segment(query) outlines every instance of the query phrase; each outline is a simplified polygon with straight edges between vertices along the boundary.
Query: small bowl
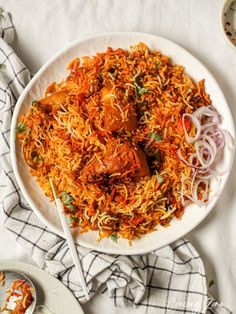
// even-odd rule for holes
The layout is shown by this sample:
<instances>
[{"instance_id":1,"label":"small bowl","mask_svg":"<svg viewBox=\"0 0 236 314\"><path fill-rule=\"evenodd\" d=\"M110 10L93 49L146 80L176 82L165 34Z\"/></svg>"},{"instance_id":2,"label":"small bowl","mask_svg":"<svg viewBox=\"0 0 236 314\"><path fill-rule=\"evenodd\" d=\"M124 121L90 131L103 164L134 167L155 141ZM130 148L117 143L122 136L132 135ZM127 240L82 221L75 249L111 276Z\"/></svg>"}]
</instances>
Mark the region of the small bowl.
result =
<instances>
[{"instance_id":1,"label":"small bowl","mask_svg":"<svg viewBox=\"0 0 236 314\"><path fill-rule=\"evenodd\" d=\"M236 0L225 0L221 10L221 29L226 40L236 52Z\"/></svg>"}]
</instances>

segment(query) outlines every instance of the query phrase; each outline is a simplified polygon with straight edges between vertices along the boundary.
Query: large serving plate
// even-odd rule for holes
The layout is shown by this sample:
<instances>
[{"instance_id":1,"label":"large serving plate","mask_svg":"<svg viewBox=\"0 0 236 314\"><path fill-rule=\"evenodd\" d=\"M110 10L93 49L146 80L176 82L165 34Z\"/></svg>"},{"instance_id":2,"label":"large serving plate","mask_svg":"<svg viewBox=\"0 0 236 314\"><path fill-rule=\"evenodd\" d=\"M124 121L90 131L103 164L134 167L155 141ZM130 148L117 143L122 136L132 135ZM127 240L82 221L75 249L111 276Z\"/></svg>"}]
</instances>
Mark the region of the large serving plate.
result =
<instances>
[{"instance_id":1,"label":"large serving plate","mask_svg":"<svg viewBox=\"0 0 236 314\"><path fill-rule=\"evenodd\" d=\"M158 49L162 53L171 57L172 62L184 65L186 69L186 73L190 75L194 80L198 81L204 78L206 83L206 91L210 93L213 104L223 117L222 128L228 130L234 138L235 134L233 120L228 106L222 92L214 78L205 67L198 60L185 50L173 42L155 35L141 33L119 32L117 33L107 33L94 36L72 43L69 47L58 54L48 61L34 77L25 89L17 102L12 121L11 130L11 155L14 173L24 196L31 207L41 220L52 230L59 235L63 236L62 228L54 204L46 198L34 179L29 173L29 169L24 160L19 142L15 140L15 128L20 115L27 112L33 100L40 98L44 95L44 91L48 84L54 81L58 82L65 77L69 74L65 69L69 61L78 56L91 55L105 50L109 46L113 48L127 48L141 41L145 43L152 49ZM180 221L175 219L171 222L171 226L164 228L158 227L157 231L151 233L144 236L138 240L134 240L131 247L126 240L120 239L116 243L109 239L105 239L98 243L97 240L98 236L97 232L90 232L83 234L79 234L78 230L74 230L74 236L76 241L83 246L107 253L116 254L142 254L159 248L172 242L185 235L199 224L208 214L212 210L224 187L230 171L234 155L234 151L225 150L224 157L219 167L228 169L229 171L221 177L220 181L216 180L211 183L212 191L211 196L212 200L209 205L201 208L195 205L191 205L186 208L185 213Z\"/></svg>"}]
</instances>

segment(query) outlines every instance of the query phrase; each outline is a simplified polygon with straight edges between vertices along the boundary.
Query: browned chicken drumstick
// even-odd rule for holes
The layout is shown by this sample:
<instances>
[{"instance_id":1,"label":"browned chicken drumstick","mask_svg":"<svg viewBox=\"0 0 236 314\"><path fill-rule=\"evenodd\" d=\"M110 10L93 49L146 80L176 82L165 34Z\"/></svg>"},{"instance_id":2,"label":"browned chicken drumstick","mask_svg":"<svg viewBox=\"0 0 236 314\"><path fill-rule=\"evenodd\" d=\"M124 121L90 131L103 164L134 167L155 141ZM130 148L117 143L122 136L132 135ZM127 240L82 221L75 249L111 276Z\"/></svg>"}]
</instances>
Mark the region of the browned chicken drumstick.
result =
<instances>
[{"instance_id":1,"label":"browned chicken drumstick","mask_svg":"<svg viewBox=\"0 0 236 314\"><path fill-rule=\"evenodd\" d=\"M87 165L83 170L81 176L81 180L85 182L94 183L103 180L110 175L115 175L121 178L126 176L133 177L141 177L150 176L150 172L146 158L146 157L142 149L127 141L123 142L123 143L115 139L107 144L105 153L101 159L94 158L92 162Z\"/></svg>"}]
</instances>

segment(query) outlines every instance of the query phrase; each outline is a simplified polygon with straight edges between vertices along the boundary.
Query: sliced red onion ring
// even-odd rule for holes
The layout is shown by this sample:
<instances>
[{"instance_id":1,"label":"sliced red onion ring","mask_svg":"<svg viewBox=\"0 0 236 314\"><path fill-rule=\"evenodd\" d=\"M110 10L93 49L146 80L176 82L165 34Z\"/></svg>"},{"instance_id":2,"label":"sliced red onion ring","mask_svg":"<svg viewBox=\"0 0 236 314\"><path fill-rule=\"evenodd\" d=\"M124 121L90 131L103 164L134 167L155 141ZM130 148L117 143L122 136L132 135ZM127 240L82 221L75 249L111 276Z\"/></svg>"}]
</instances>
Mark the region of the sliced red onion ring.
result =
<instances>
[{"instance_id":1,"label":"sliced red onion ring","mask_svg":"<svg viewBox=\"0 0 236 314\"><path fill-rule=\"evenodd\" d=\"M201 126L199 121L194 115L186 113L184 113L182 117L182 122L185 135L186 139L186 140L188 143L192 143L196 141L199 137L201 133ZM191 137L189 136L185 126L185 117L190 118L196 129L196 133L194 137Z\"/></svg>"},{"instance_id":2,"label":"sliced red onion ring","mask_svg":"<svg viewBox=\"0 0 236 314\"><path fill-rule=\"evenodd\" d=\"M206 141L200 140L196 142L195 143L195 148L198 158L199 161L203 169L205 168L209 168L214 161L216 156L216 153L209 143L208 145L208 143ZM207 159L204 158L204 154L208 155L207 156ZM202 154L200 151L200 148L202 150Z\"/></svg>"},{"instance_id":3,"label":"sliced red onion ring","mask_svg":"<svg viewBox=\"0 0 236 314\"><path fill-rule=\"evenodd\" d=\"M234 140L230 133L229 132L225 130L219 129L218 131L224 138L226 146L230 152L233 152L234 150Z\"/></svg>"},{"instance_id":4,"label":"sliced red onion ring","mask_svg":"<svg viewBox=\"0 0 236 314\"><path fill-rule=\"evenodd\" d=\"M212 126L208 126L210 127L204 129L202 132L202 134L205 134L213 137L217 135L218 135L218 130L216 125Z\"/></svg>"},{"instance_id":5,"label":"sliced red onion ring","mask_svg":"<svg viewBox=\"0 0 236 314\"><path fill-rule=\"evenodd\" d=\"M192 153L189 158L189 162L191 165L191 167L196 167L199 165L197 164L198 163L197 154L194 154ZM196 164L196 160L197 162Z\"/></svg>"},{"instance_id":6,"label":"sliced red onion ring","mask_svg":"<svg viewBox=\"0 0 236 314\"><path fill-rule=\"evenodd\" d=\"M182 150L178 149L177 153L180 160L186 164L188 166L194 169L201 169L201 167L199 167L188 162L188 160L187 162L183 156L182 157L181 151Z\"/></svg>"},{"instance_id":7,"label":"sliced red onion ring","mask_svg":"<svg viewBox=\"0 0 236 314\"><path fill-rule=\"evenodd\" d=\"M203 134L202 134L200 138L200 139L204 140L209 143L213 150L216 155L217 152L217 146L214 140L209 135Z\"/></svg>"},{"instance_id":8,"label":"sliced red onion ring","mask_svg":"<svg viewBox=\"0 0 236 314\"><path fill-rule=\"evenodd\" d=\"M215 124L219 124L221 121L219 113L211 106L207 106L205 107L201 107L196 110L193 114L200 122L203 115L206 115L204 116L215 118Z\"/></svg>"},{"instance_id":9,"label":"sliced red onion ring","mask_svg":"<svg viewBox=\"0 0 236 314\"><path fill-rule=\"evenodd\" d=\"M186 202L184 198L184 197L189 199L193 202L194 202L192 198L190 197L192 196L185 195L185 190L184 185L186 180L190 178L187 178L189 177L183 176L181 178L181 193L180 197L182 205L185 206L186 206Z\"/></svg>"},{"instance_id":10,"label":"sliced red onion ring","mask_svg":"<svg viewBox=\"0 0 236 314\"><path fill-rule=\"evenodd\" d=\"M194 203L195 203L200 207L201 207L208 204L209 198L209 180L207 180L199 179L194 182L193 187L191 192L192 194L192 198L194 199ZM203 198L203 200L199 200L198 196L198 192L199 186L202 182L205 186L205 190L201 195ZM205 195L206 193L208 196L207 198Z\"/></svg>"},{"instance_id":11,"label":"sliced red onion ring","mask_svg":"<svg viewBox=\"0 0 236 314\"><path fill-rule=\"evenodd\" d=\"M217 194L217 192L212 195L210 201L210 182L213 177L220 181L222 176L230 170L220 170L216 169L216 163L219 152L226 146L230 151L234 151L234 141L231 135L225 130L219 129L219 125L221 122L221 117L217 111L211 106L206 107L202 107L198 109L192 114L185 113L182 117L184 131L187 143L194 143L195 152L190 154L189 155L187 160L183 157L180 148L177 152L179 159L192 169L191 185L190 190L191 190L190 195L185 195L185 183L188 178L184 176L181 179L181 201L184 207L187 199L195 203L201 207L207 205ZM196 133L194 137L190 137L185 127L184 119L186 118L191 119L191 121L194 125L196 129ZM199 199L199 186L202 182L205 186L205 189L200 189L201 199ZM203 116L206 118L202 121Z\"/></svg>"}]
</instances>

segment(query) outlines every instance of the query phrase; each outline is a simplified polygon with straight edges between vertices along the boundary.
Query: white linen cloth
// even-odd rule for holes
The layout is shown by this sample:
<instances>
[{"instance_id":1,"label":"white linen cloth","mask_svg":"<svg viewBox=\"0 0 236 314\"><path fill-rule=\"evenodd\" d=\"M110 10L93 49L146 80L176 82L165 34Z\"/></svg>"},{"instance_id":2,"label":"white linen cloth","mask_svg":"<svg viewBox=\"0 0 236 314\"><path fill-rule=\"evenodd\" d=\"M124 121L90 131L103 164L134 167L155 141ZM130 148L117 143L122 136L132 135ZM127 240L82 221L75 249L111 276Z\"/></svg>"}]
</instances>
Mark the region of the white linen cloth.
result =
<instances>
[{"instance_id":1,"label":"white linen cloth","mask_svg":"<svg viewBox=\"0 0 236 314\"><path fill-rule=\"evenodd\" d=\"M148 311L155 311L158 307L158 313L175 311L204 313L207 305L207 298L206 293L207 289L203 265L198 255L190 244L183 239L171 246L157 251L143 257L117 257L101 254L80 248L79 250L83 257L84 270L87 271L92 293L101 287L104 292L108 291L110 295L118 305L134 302ZM82 297L75 288L72 278L76 277L66 246L63 240L52 233L44 226L37 219L24 201L14 179L9 160L9 149L8 145L10 120L15 101L29 78L28 72L20 62L10 48L1 41L1 56L0 63L5 62L7 67L2 70L1 85L1 115L2 119L1 126L1 160L4 172L1 177L1 182L6 182L4 193L3 206L8 218L5 223L8 229L15 233L18 241L29 250L40 266L60 277L76 294L78 298ZM107 268L104 262L114 267ZM32 230L36 237L31 239ZM170 285L164 286L168 281ZM143 287L147 287L145 293ZM9 21L6 15L5 20ZM86 269L88 265L92 267ZM136 288L138 292L134 292Z\"/></svg>"}]
</instances>

